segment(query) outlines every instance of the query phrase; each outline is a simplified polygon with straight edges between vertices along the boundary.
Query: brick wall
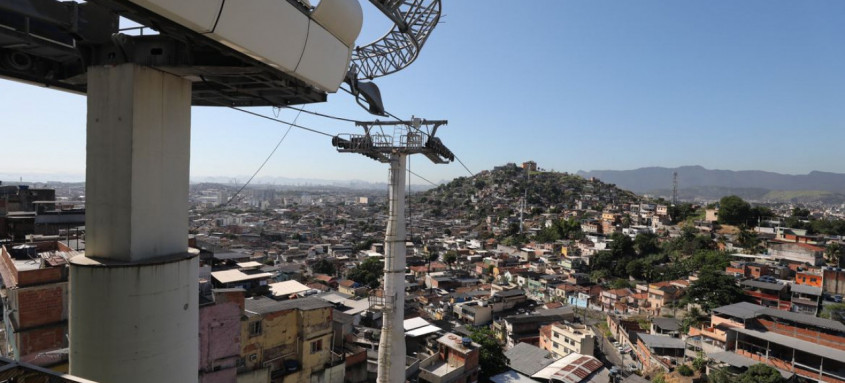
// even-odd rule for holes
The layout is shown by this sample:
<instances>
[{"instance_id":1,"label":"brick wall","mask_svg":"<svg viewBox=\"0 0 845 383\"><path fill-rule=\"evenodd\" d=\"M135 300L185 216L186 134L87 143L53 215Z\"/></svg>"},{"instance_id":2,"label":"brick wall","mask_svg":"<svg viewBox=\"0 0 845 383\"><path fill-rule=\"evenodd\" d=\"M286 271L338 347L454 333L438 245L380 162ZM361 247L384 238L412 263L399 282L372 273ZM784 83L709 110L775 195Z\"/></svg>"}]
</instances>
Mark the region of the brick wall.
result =
<instances>
[{"instance_id":1,"label":"brick wall","mask_svg":"<svg viewBox=\"0 0 845 383\"><path fill-rule=\"evenodd\" d=\"M50 268L18 272L18 287L22 287L48 283L63 281L63 269L60 267L52 267Z\"/></svg>"},{"instance_id":2,"label":"brick wall","mask_svg":"<svg viewBox=\"0 0 845 383\"><path fill-rule=\"evenodd\" d=\"M845 337L837 336L817 331L799 328L758 318L757 321L769 331L807 341L833 348L841 350L845 350Z\"/></svg>"},{"instance_id":3,"label":"brick wall","mask_svg":"<svg viewBox=\"0 0 845 383\"><path fill-rule=\"evenodd\" d=\"M27 331L19 334L20 340L20 355L23 357L29 355L62 348L66 346L66 326L59 325L45 328L41 328Z\"/></svg>"},{"instance_id":4,"label":"brick wall","mask_svg":"<svg viewBox=\"0 0 845 383\"><path fill-rule=\"evenodd\" d=\"M19 328L24 329L59 322L65 319L64 310L64 295L63 286L59 285L52 285L47 287L25 289L17 291L18 317L18 324Z\"/></svg>"}]
</instances>

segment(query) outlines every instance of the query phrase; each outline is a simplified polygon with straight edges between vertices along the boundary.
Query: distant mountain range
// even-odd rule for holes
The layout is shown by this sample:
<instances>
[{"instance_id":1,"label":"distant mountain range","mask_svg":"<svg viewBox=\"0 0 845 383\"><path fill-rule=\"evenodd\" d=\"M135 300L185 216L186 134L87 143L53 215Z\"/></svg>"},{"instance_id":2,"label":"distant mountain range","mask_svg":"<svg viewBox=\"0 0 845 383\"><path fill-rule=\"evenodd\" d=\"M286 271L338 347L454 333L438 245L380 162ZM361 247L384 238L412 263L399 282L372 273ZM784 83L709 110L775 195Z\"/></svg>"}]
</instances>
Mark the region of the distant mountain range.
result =
<instances>
[{"instance_id":1,"label":"distant mountain range","mask_svg":"<svg viewBox=\"0 0 845 383\"><path fill-rule=\"evenodd\" d=\"M577 174L583 177L595 177L604 182L612 183L635 192L667 196L671 196L673 184L673 173L678 172L679 198L683 200L698 199L717 199L725 195L735 194L750 200L778 202L815 202L838 203L845 200L845 174L815 171L805 175L791 175L772 172L751 170L747 171L715 170L707 169L700 166L684 166L676 168L650 167L631 170L609 170L579 171Z\"/></svg>"}]
</instances>

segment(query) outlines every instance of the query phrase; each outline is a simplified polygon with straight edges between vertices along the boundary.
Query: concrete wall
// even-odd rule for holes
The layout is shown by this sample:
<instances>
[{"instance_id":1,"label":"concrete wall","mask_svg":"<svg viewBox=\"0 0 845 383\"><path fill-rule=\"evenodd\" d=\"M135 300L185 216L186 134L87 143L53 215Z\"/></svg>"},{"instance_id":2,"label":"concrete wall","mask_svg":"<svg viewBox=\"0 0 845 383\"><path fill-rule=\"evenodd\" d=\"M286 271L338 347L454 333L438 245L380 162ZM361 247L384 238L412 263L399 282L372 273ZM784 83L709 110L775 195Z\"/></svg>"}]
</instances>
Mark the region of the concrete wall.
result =
<instances>
[{"instance_id":1,"label":"concrete wall","mask_svg":"<svg viewBox=\"0 0 845 383\"><path fill-rule=\"evenodd\" d=\"M142 265L106 266L83 256L77 256L71 262L70 319L70 369L72 374L103 383L196 382L199 356L198 333L198 256L167 262Z\"/></svg>"},{"instance_id":2,"label":"concrete wall","mask_svg":"<svg viewBox=\"0 0 845 383\"><path fill-rule=\"evenodd\" d=\"M151 68L130 64L112 66L92 67L88 69L88 102L86 190L86 255L125 261L134 261L182 253L187 250L188 220L188 183L190 148L190 120L191 86L189 81Z\"/></svg>"}]
</instances>

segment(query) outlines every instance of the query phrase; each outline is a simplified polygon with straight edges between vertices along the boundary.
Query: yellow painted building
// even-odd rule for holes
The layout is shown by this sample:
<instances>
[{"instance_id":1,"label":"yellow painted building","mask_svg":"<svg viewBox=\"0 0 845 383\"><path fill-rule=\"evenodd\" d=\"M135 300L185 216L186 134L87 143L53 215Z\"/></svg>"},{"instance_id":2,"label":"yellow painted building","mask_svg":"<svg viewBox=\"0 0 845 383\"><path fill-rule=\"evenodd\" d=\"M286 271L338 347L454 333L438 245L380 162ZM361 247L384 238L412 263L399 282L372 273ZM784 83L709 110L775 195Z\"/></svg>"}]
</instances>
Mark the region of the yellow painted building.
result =
<instances>
[{"instance_id":1,"label":"yellow painted building","mask_svg":"<svg viewBox=\"0 0 845 383\"><path fill-rule=\"evenodd\" d=\"M343 357L333 353L332 334L332 304L314 297L279 301L263 297L246 300L241 329L241 364L239 368L238 383L309 383L313 382L328 383L342 383L344 375Z\"/></svg>"}]
</instances>

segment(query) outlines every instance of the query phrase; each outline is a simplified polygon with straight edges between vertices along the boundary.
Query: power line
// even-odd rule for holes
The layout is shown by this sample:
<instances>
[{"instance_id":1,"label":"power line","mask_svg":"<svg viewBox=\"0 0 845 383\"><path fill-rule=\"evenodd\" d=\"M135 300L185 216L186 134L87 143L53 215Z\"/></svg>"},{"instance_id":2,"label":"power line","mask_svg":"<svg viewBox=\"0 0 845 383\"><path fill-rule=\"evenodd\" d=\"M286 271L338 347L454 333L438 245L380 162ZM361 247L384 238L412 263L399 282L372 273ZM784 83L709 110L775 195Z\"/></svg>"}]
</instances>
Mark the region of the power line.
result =
<instances>
[{"instance_id":1,"label":"power line","mask_svg":"<svg viewBox=\"0 0 845 383\"><path fill-rule=\"evenodd\" d=\"M236 107L226 105L228 108L258 117L269 120L273 121L293 127L308 131L319 134L329 137L334 137L333 135L317 130L306 127L295 123L296 119L292 122L289 122L250 111ZM296 117L299 118L299 112ZM303 110L299 110L300 114Z\"/></svg>"},{"instance_id":2,"label":"power line","mask_svg":"<svg viewBox=\"0 0 845 383\"><path fill-rule=\"evenodd\" d=\"M300 115L299 113L304 112L308 113L308 111L300 108L289 108L299 112L293 122L289 122L250 111L231 106L225 105L229 108L240 112L283 124L298 128L306 131L323 135L329 137L335 137L332 135L324 132L299 125L295 123ZM438 187L439 185L423 177L416 173L409 170L409 173L430 184L435 187Z\"/></svg>"},{"instance_id":3,"label":"power line","mask_svg":"<svg viewBox=\"0 0 845 383\"><path fill-rule=\"evenodd\" d=\"M475 174L471 171L469 169L460 159L457 155L455 155L455 159L459 162L470 175L470 176L474 176Z\"/></svg>"},{"instance_id":4,"label":"power line","mask_svg":"<svg viewBox=\"0 0 845 383\"><path fill-rule=\"evenodd\" d=\"M410 171L408 172L424 181L428 182L430 184L435 187L438 187L439 185L409 170Z\"/></svg>"},{"instance_id":5,"label":"power line","mask_svg":"<svg viewBox=\"0 0 845 383\"><path fill-rule=\"evenodd\" d=\"M348 118L340 117L321 113L314 111L310 111L303 108L299 108L288 106L284 107L290 109L326 118L334 119L336 120L355 123L361 122L361 121Z\"/></svg>"},{"instance_id":6,"label":"power line","mask_svg":"<svg viewBox=\"0 0 845 383\"><path fill-rule=\"evenodd\" d=\"M258 168L240 189L224 204L219 207L224 207L236 199L240 193L246 188L259 172L260 172L280 146L287 136L292 128L293 128L301 113L300 110L295 117L293 123L289 123L286 131L270 153ZM233 109L240 110L242 109L232 107Z\"/></svg>"}]
</instances>

